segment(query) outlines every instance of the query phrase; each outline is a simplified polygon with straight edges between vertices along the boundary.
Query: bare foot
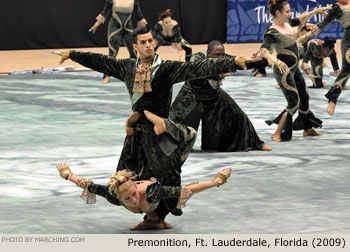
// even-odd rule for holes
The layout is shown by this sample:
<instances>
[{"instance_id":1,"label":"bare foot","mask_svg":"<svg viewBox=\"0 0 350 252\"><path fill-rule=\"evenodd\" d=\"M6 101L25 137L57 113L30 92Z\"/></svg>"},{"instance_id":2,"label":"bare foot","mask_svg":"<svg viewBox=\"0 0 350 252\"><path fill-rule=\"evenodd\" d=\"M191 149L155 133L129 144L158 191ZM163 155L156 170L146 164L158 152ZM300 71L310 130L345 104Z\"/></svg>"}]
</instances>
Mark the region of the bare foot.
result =
<instances>
[{"instance_id":1,"label":"bare foot","mask_svg":"<svg viewBox=\"0 0 350 252\"><path fill-rule=\"evenodd\" d=\"M281 85L277 84L274 86L276 89L280 89L280 86Z\"/></svg>"},{"instance_id":2,"label":"bare foot","mask_svg":"<svg viewBox=\"0 0 350 252\"><path fill-rule=\"evenodd\" d=\"M345 86L341 89L344 90L350 90L350 88L346 86Z\"/></svg>"},{"instance_id":3,"label":"bare foot","mask_svg":"<svg viewBox=\"0 0 350 252\"><path fill-rule=\"evenodd\" d=\"M133 112L127 119L125 123L125 126L126 134L130 136L131 134L132 136L134 131L133 124L138 120L140 116L139 112Z\"/></svg>"},{"instance_id":4,"label":"bare foot","mask_svg":"<svg viewBox=\"0 0 350 252\"><path fill-rule=\"evenodd\" d=\"M110 81L110 77L108 76L106 77L102 80L103 85L104 84L108 84Z\"/></svg>"},{"instance_id":5,"label":"bare foot","mask_svg":"<svg viewBox=\"0 0 350 252\"><path fill-rule=\"evenodd\" d=\"M272 148L265 144L261 147L262 152L263 151L272 151Z\"/></svg>"},{"instance_id":6,"label":"bare foot","mask_svg":"<svg viewBox=\"0 0 350 252\"><path fill-rule=\"evenodd\" d=\"M154 130L157 135L159 135L165 132L166 132L166 126L164 120L160 117L146 110L144 110L144 113L148 120L152 122L154 125Z\"/></svg>"},{"instance_id":7,"label":"bare foot","mask_svg":"<svg viewBox=\"0 0 350 252\"><path fill-rule=\"evenodd\" d=\"M281 142L280 135L274 134L272 136L271 134L271 138L273 141L280 142Z\"/></svg>"},{"instance_id":8,"label":"bare foot","mask_svg":"<svg viewBox=\"0 0 350 252\"><path fill-rule=\"evenodd\" d=\"M333 101L330 101L327 109L328 114L332 116L334 114L336 105Z\"/></svg>"},{"instance_id":9,"label":"bare foot","mask_svg":"<svg viewBox=\"0 0 350 252\"><path fill-rule=\"evenodd\" d=\"M171 229L172 227L173 226L164 221L159 221L155 222L153 221L149 221L147 219L136 225L131 226L130 229L131 230L141 230L158 229L160 230L165 229Z\"/></svg>"},{"instance_id":10,"label":"bare foot","mask_svg":"<svg viewBox=\"0 0 350 252\"><path fill-rule=\"evenodd\" d=\"M260 78L264 76L263 74L258 72L260 70L258 69L254 70L252 73L253 77L259 77Z\"/></svg>"},{"instance_id":11,"label":"bare foot","mask_svg":"<svg viewBox=\"0 0 350 252\"><path fill-rule=\"evenodd\" d=\"M164 229L172 229L172 225L166 222L166 221L162 221L164 222Z\"/></svg>"},{"instance_id":12,"label":"bare foot","mask_svg":"<svg viewBox=\"0 0 350 252\"><path fill-rule=\"evenodd\" d=\"M322 133L317 131L312 128L310 129L304 130L303 135L304 136L319 136L323 135Z\"/></svg>"}]
</instances>

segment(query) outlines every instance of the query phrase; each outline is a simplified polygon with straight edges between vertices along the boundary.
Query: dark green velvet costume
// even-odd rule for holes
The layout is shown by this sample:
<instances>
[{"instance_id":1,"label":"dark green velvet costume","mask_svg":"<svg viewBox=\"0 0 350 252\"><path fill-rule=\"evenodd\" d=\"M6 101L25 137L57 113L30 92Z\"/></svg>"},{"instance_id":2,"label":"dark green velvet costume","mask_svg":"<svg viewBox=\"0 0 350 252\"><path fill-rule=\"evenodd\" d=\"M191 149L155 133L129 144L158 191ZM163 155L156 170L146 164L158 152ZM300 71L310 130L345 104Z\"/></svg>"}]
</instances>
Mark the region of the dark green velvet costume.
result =
<instances>
[{"instance_id":1,"label":"dark green velvet costume","mask_svg":"<svg viewBox=\"0 0 350 252\"><path fill-rule=\"evenodd\" d=\"M297 130L308 129L314 127L322 127L322 121L316 118L309 108L309 96L304 79L301 73L298 65L299 63L299 57L298 48L296 43L297 37L296 33L290 36L283 35L273 28L267 27L264 33L264 40L261 47L268 49L271 53L275 47L277 54L277 58L286 64L290 68L290 73L286 74L282 74L275 64L273 68L274 75L286 99L288 104L287 106L276 119L266 122L270 125L274 123L278 124L282 115L287 111L287 116L286 123L281 135L281 141L288 141L292 139L292 131ZM292 26L297 26L301 24L298 19L294 19L290 22ZM299 115L293 123L292 118L298 109L299 111Z\"/></svg>"},{"instance_id":2,"label":"dark green velvet costume","mask_svg":"<svg viewBox=\"0 0 350 252\"><path fill-rule=\"evenodd\" d=\"M158 181L148 185L145 194L146 199L150 205L158 203L159 204L155 211L161 219L164 219L169 212L175 215L181 215L182 211L176 207L181 191L181 167L185 161L195 142L196 136L196 132L191 132L191 128L178 124L176 124L166 118L165 121L168 133L164 133L156 138L151 139L147 138L143 143L139 141L143 133L151 133L151 131L144 132L145 127L141 127L140 125L135 125L134 135L130 137L131 141L136 141L137 145L132 146L137 150L130 150L135 152L139 151L141 156L142 148L150 150L143 158L147 159L147 154L160 159L157 164L153 164L145 160L141 170L132 170L135 172L137 180L147 180L153 177ZM89 192L99 195L107 199L111 203L117 205L124 205L121 201L117 200L115 196L108 191L108 186L106 186L95 184L91 184L88 188ZM164 138L167 140L173 141L175 149L173 151L169 156L163 152L160 142L164 140Z\"/></svg>"},{"instance_id":3,"label":"dark green velvet costume","mask_svg":"<svg viewBox=\"0 0 350 252\"><path fill-rule=\"evenodd\" d=\"M185 40L183 38L181 35L181 30L179 24L175 25L172 30L173 35L169 37L162 34L162 30L163 30L162 26L158 23L157 22L154 28L154 37L157 41L158 42L156 47L155 50L157 50L160 46L165 45L170 45L173 43L181 43L181 45L182 49L186 52L185 57L186 61L189 61L192 55L192 49L190 44Z\"/></svg>"},{"instance_id":4,"label":"dark green velvet costume","mask_svg":"<svg viewBox=\"0 0 350 252\"><path fill-rule=\"evenodd\" d=\"M120 47L123 43L127 48L131 58L136 58L136 54L133 48L133 39L132 34L133 30L132 19L132 14L134 14L139 22L141 20L144 18L140 7L140 0L135 0L134 5L130 8L118 8L116 4L119 0L106 0L104 8L100 14L106 18L108 15L113 14L108 24L108 28L107 32L108 34L108 38L109 56L116 57L118 53Z\"/></svg>"},{"instance_id":5,"label":"dark green velvet costume","mask_svg":"<svg viewBox=\"0 0 350 252\"><path fill-rule=\"evenodd\" d=\"M336 20L344 27L344 31L343 36L341 42L342 64L341 72L337 77L334 84L325 96L332 102L336 103L342 91L342 89L345 85L350 76L350 7L345 8L335 4L328 12L328 13L324 18L318 25L320 30L324 29L327 25Z\"/></svg>"},{"instance_id":6,"label":"dark green velvet costume","mask_svg":"<svg viewBox=\"0 0 350 252\"><path fill-rule=\"evenodd\" d=\"M320 44L322 44L321 40L317 39L313 39L303 44L305 44L305 53L302 57L300 54L300 56L303 60L302 62L307 64L309 61L311 62L312 74L319 77L317 83L316 88L321 88L323 87L322 83L323 75L323 67L324 59L321 55L320 57L320 52L323 46ZM339 69L339 67L335 50L333 49L329 57L331 61L334 72L335 71Z\"/></svg>"},{"instance_id":7,"label":"dark green velvet costume","mask_svg":"<svg viewBox=\"0 0 350 252\"><path fill-rule=\"evenodd\" d=\"M190 126L198 130L200 120L202 120L202 143L201 148L204 150L229 151L244 151L260 149L264 143L259 138L251 122L248 117L230 96L220 87L221 81L217 81L206 79L199 79L185 82L172 105L169 118L175 122ZM194 54L191 59L192 62L197 62L207 58L207 50Z\"/></svg>"},{"instance_id":8,"label":"dark green velvet costume","mask_svg":"<svg viewBox=\"0 0 350 252\"><path fill-rule=\"evenodd\" d=\"M134 135L126 137L118 165L117 170L128 169L138 174L140 179L148 179L154 176L162 185L173 186L180 186L181 182L181 167L184 161L182 157L188 151L187 149L193 139L188 139L188 129L178 130L182 127L172 127L173 123L169 120L165 120L170 134L173 140L173 150L171 144L167 152L162 147L162 142L169 143L168 133L158 136L154 133L153 126L147 119L143 113L144 109L164 118L168 118L172 96L172 86L176 83L188 80L208 78L219 80L219 74L236 71L236 66L234 62L234 57L227 59L209 59L197 62L162 61L158 55L154 56L151 72L151 85L152 91L144 93L133 93L134 80L139 61L131 58L127 59L117 59L100 54L71 51L70 58L74 61L99 72L112 76L124 82L128 90L132 103L132 110L140 112L140 118L134 126ZM165 210L157 215L164 219L168 211L172 211L176 205L177 201L172 200L165 208L156 208ZM171 167L171 169L163 169L167 167Z\"/></svg>"}]
</instances>

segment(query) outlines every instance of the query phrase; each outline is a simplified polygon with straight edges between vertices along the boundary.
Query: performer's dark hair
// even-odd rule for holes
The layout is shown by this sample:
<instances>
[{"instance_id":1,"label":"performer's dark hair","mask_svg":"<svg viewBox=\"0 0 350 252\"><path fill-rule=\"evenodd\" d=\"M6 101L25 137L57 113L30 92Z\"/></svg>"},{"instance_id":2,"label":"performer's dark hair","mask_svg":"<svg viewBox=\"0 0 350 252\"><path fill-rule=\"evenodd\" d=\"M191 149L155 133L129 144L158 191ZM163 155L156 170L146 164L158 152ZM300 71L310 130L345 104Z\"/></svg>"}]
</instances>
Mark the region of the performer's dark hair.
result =
<instances>
[{"instance_id":1,"label":"performer's dark hair","mask_svg":"<svg viewBox=\"0 0 350 252\"><path fill-rule=\"evenodd\" d=\"M336 39L334 37L330 36L325 36L324 41L324 42L323 46L326 47L331 48L329 49L334 49L334 44L336 43Z\"/></svg>"},{"instance_id":2,"label":"performer's dark hair","mask_svg":"<svg viewBox=\"0 0 350 252\"><path fill-rule=\"evenodd\" d=\"M209 52L212 51L215 46L223 46L222 42L221 42L217 40L214 40L208 43L207 51Z\"/></svg>"},{"instance_id":3,"label":"performer's dark hair","mask_svg":"<svg viewBox=\"0 0 350 252\"><path fill-rule=\"evenodd\" d=\"M133 33L134 43L137 44L137 35L140 35L145 34L153 31L148 27L147 26L143 27L145 26L141 26L136 28L133 30Z\"/></svg>"},{"instance_id":4,"label":"performer's dark hair","mask_svg":"<svg viewBox=\"0 0 350 252\"><path fill-rule=\"evenodd\" d=\"M172 15L171 9L168 9L164 11L159 14L159 21L160 21L168 17L172 17L173 13Z\"/></svg>"},{"instance_id":5,"label":"performer's dark hair","mask_svg":"<svg viewBox=\"0 0 350 252\"><path fill-rule=\"evenodd\" d=\"M271 12L272 16L275 16L277 11L283 12L282 11L284 7L284 5L288 4L288 1L286 0L268 0L268 3L267 3L269 10L270 8L270 14Z\"/></svg>"}]
</instances>

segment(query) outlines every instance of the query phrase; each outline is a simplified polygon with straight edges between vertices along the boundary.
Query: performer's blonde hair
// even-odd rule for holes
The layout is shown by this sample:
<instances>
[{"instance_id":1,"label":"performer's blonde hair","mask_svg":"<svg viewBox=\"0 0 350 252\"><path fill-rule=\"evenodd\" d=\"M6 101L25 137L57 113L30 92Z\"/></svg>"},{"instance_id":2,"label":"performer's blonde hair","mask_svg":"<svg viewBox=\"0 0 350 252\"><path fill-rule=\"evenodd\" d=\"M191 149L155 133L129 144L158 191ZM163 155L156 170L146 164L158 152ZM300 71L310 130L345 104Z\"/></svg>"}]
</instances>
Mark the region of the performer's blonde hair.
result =
<instances>
[{"instance_id":1,"label":"performer's blonde hair","mask_svg":"<svg viewBox=\"0 0 350 252\"><path fill-rule=\"evenodd\" d=\"M127 191L130 187L130 186L134 185L134 182L136 179L131 171L127 170L122 170L113 174L110 178L110 180L108 184L109 188L109 192L113 195L120 197L123 192Z\"/></svg>"}]
</instances>

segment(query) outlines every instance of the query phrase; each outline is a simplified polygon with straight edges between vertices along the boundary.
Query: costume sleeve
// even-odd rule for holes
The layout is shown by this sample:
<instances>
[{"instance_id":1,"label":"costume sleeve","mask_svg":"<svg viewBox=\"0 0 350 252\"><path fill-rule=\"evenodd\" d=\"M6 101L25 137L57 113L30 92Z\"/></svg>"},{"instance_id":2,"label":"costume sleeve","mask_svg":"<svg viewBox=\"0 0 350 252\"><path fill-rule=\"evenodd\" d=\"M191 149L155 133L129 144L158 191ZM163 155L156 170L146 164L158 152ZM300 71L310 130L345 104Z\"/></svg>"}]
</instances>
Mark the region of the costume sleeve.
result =
<instances>
[{"instance_id":1,"label":"costume sleeve","mask_svg":"<svg viewBox=\"0 0 350 252\"><path fill-rule=\"evenodd\" d=\"M191 58L190 57L190 62L196 62L204 60L206 58L205 54L202 53L204 52L199 52L194 54L193 54ZM190 80L186 82L191 86L194 85L196 86L200 86L204 84L202 83L207 80L204 79L193 79L195 80Z\"/></svg>"},{"instance_id":2,"label":"costume sleeve","mask_svg":"<svg viewBox=\"0 0 350 252\"><path fill-rule=\"evenodd\" d=\"M315 42L311 41L309 41L307 47L307 49L304 55L303 60L302 62L304 63L308 63L311 59L311 58L317 54L319 49L317 44Z\"/></svg>"},{"instance_id":3,"label":"costume sleeve","mask_svg":"<svg viewBox=\"0 0 350 252\"><path fill-rule=\"evenodd\" d=\"M171 61L165 61L163 66L162 71L165 71L164 76L167 76L169 85L172 85L180 82L198 79L209 79L220 80L220 74L235 72L237 67L234 61L236 57L233 57L229 59L206 59L195 62L189 61L191 62Z\"/></svg>"},{"instance_id":4,"label":"costume sleeve","mask_svg":"<svg viewBox=\"0 0 350 252\"><path fill-rule=\"evenodd\" d=\"M100 14L104 17L106 18L111 12L112 11L113 3L112 1L108 0L106 0L104 8L101 12Z\"/></svg>"},{"instance_id":5,"label":"costume sleeve","mask_svg":"<svg viewBox=\"0 0 350 252\"><path fill-rule=\"evenodd\" d=\"M108 186L105 186L93 183L88 186L88 191L91 193L96 194L103 197L109 202L112 204L120 206L121 205L120 201L115 198L117 197L114 197L110 194L108 190Z\"/></svg>"},{"instance_id":6,"label":"costume sleeve","mask_svg":"<svg viewBox=\"0 0 350 252\"><path fill-rule=\"evenodd\" d=\"M145 197L148 203L153 204L159 202L164 199L177 198L179 198L181 193L181 186L162 186L158 181L153 183L152 183L147 186L145 194Z\"/></svg>"},{"instance_id":7,"label":"costume sleeve","mask_svg":"<svg viewBox=\"0 0 350 252\"><path fill-rule=\"evenodd\" d=\"M339 65L338 63L336 51L333 48L333 50L329 57L330 58L333 69L335 71L339 70Z\"/></svg>"},{"instance_id":8,"label":"costume sleeve","mask_svg":"<svg viewBox=\"0 0 350 252\"><path fill-rule=\"evenodd\" d=\"M174 43L180 43L181 41L181 30L179 24L178 24L174 26L172 30L174 38Z\"/></svg>"},{"instance_id":9,"label":"costume sleeve","mask_svg":"<svg viewBox=\"0 0 350 252\"><path fill-rule=\"evenodd\" d=\"M117 59L101 54L87 52L83 52L72 50L70 53L70 59L86 67L90 68L94 70L116 78L124 82L125 74L127 69L131 67L131 61L134 59Z\"/></svg>"},{"instance_id":10,"label":"costume sleeve","mask_svg":"<svg viewBox=\"0 0 350 252\"><path fill-rule=\"evenodd\" d=\"M333 8L329 10L328 13L321 22L317 24L320 30L323 30L325 27L336 19L341 17L343 14L343 13L339 5L334 4L332 7Z\"/></svg>"},{"instance_id":11,"label":"costume sleeve","mask_svg":"<svg viewBox=\"0 0 350 252\"><path fill-rule=\"evenodd\" d=\"M230 59L231 58L236 56L230 55L225 53L224 56L224 58Z\"/></svg>"},{"instance_id":12,"label":"costume sleeve","mask_svg":"<svg viewBox=\"0 0 350 252\"><path fill-rule=\"evenodd\" d=\"M134 8L133 12L137 19L137 21L139 21L143 19L144 19L144 17L142 13L140 5L140 1L139 0L135 0L134 4Z\"/></svg>"},{"instance_id":13,"label":"costume sleeve","mask_svg":"<svg viewBox=\"0 0 350 252\"><path fill-rule=\"evenodd\" d=\"M289 19L289 23L292 27L297 26L299 26L301 23L299 19L297 18L293 18L295 19Z\"/></svg>"},{"instance_id":14,"label":"costume sleeve","mask_svg":"<svg viewBox=\"0 0 350 252\"><path fill-rule=\"evenodd\" d=\"M266 28L263 35L263 42L261 46L261 48L264 48L268 50L272 53L274 48L274 44L278 43L280 40L280 36L279 32L275 29L274 28L270 29L268 26L267 30Z\"/></svg>"}]
</instances>

